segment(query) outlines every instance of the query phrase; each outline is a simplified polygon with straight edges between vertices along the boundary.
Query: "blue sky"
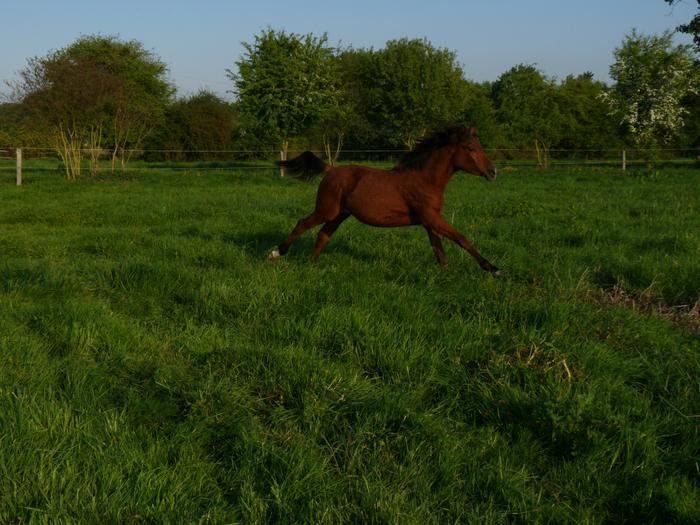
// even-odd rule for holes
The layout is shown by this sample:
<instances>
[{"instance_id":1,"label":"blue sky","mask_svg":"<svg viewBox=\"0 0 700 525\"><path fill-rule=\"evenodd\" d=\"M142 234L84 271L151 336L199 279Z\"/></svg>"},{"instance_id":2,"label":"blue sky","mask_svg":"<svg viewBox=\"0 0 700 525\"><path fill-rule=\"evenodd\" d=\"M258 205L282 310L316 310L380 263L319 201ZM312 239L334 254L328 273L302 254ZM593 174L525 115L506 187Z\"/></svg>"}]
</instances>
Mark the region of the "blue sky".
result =
<instances>
[{"instance_id":1,"label":"blue sky","mask_svg":"<svg viewBox=\"0 0 700 525\"><path fill-rule=\"evenodd\" d=\"M74 0L0 0L0 91L6 91L3 80L12 80L30 57L44 55L51 50L65 47L82 35L99 34L139 40L168 64L172 81L184 96L205 87L230 99L231 82L226 78L226 68L233 68L243 49L240 42L251 42L255 34L267 27L298 33L328 34L330 44L380 48L387 40L405 37L426 38L437 46L454 50L468 78L479 81L492 80L517 63L534 63L548 75L560 78L592 70L596 78L607 81L613 50L633 27L646 34L658 34L692 18L697 9L695 0L685 0L671 9L663 0L452 0L313 0L302 2L274 0L235 1L205 0L78 1ZM691 39L678 35L677 42L688 43Z\"/></svg>"}]
</instances>

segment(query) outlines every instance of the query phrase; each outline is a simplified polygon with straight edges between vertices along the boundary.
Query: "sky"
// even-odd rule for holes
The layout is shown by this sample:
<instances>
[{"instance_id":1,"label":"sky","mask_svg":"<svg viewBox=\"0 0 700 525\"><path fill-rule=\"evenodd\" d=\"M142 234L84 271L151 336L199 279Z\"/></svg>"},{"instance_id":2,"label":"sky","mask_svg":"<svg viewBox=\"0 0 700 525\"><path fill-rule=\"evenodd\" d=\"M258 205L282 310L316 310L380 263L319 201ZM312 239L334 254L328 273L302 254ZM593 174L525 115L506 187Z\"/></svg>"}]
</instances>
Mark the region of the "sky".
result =
<instances>
[{"instance_id":1,"label":"sky","mask_svg":"<svg viewBox=\"0 0 700 525\"><path fill-rule=\"evenodd\" d=\"M559 79L589 71L599 80L609 81L608 69L613 59L613 52L632 27L645 34L659 34L691 19L697 11L696 0L683 0L672 8L662 0L341 0L284 1L280 0L168 0L107 0L0 0L0 93L8 93L4 81L14 80L30 59L67 46L83 35L114 35L124 40L137 40L161 58L169 67L169 78L183 97L205 88L231 100L232 82L227 78L226 69L234 69L244 50L241 42L252 42L256 34L269 27L299 34L328 35L329 44L379 49L389 40L401 38L427 38L434 46L447 48L455 52L467 78L480 82L494 80L517 63L534 64L547 75ZM677 43L690 43L687 35L676 35Z\"/></svg>"}]
</instances>

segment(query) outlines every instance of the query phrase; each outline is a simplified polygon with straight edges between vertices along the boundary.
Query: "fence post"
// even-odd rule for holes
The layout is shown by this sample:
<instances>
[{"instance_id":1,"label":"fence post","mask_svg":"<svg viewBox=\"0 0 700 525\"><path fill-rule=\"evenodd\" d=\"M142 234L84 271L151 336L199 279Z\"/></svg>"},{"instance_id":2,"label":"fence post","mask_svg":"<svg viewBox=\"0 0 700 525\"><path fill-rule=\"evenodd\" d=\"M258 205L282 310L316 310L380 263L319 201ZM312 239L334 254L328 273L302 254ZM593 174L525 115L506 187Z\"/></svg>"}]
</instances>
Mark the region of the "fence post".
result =
<instances>
[{"instance_id":1,"label":"fence post","mask_svg":"<svg viewBox=\"0 0 700 525\"><path fill-rule=\"evenodd\" d=\"M285 150L280 150L280 159L281 161L285 161L286 159L286 154ZM285 177L285 168L282 166L280 166L280 177Z\"/></svg>"},{"instance_id":2,"label":"fence post","mask_svg":"<svg viewBox=\"0 0 700 525\"><path fill-rule=\"evenodd\" d=\"M21 187L22 183L22 149L17 147L16 152L16 185Z\"/></svg>"},{"instance_id":3,"label":"fence post","mask_svg":"<svg viewBox=\"0 0 700 525\"><path fill-rule=\"evenodd\" d=\"M626 169L626 150L622 150L622 170L625 171Z\"/></svg>"}]
</instances>

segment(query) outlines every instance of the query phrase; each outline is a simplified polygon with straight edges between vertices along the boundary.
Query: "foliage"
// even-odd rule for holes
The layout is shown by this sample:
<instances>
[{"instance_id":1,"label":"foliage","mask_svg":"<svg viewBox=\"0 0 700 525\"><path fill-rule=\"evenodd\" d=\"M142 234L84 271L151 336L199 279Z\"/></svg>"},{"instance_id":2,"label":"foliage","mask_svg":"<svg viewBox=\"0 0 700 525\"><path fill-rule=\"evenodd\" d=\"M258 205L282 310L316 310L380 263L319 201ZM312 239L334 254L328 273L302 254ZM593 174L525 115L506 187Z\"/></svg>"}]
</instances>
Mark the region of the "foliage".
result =
<instances>
[{"instance_id":1,"label":"foliage","mask_svg":"<svg viewBox=\"0 0 700 525\"><path fill-rule=\"evenodd\" d=\"M480 142L486 147L507 147L508 145L503 136L502 126L497 118L496 109L491 94L491 85L487 83L481 84L467 81L465 84L465 91L464 112L460 119L465 124L476 127Z\"/></svg>"},{"instance_id":2,"label":"foliage","mask_svg":"<svg viewBox=\"0 0 700 525\"><path fill-rule=\"evenodd\" d=\"M110 103L117 95L119 84L116 78L94 61L81 56L73 58L60 51L41 58L33 58L28 61L28 67L21 72L22 80L20 86L23 104L28 108L48 137L51 144L57 151L65 164L67 177L73 181L80 173L83 155L83 149L86 145L91 152L102 148L101 140L104 126Z\"/></svg>"},{"instance_id":3,"label":"foliage","mask_svg":"<svg viewBox=\"0 0 700 525\"><path fill-rule=\"evenodd\" d=\"M323 149L331 164L342 154L356 156L353 150L402 150L412 146L425 132L450 122L477 126L482 143L489 148L500 148L499 157L523 156L525 150L537 150L539 165L547 167L551 149L598 150L620 147L629 139L642 148L662 143L687 148L699 145L697 65L693 66L688 46L671 47L668 33L660 37L643 37L633 33L618 50L611 72L617 82L610 88L587 72L557 80L546 76L534 65L516 65L493 82L479 83L467 80L454 52L419 39L392 40L380 49L330 48L326 36L300 35L267 28L245 45L246 54L236 62L236 72L228 70L238 97L231 105L206 92L173 100L173 89L164 81L165 65L136 42L122 42L113 37L84 37L67 48L30 61L17 87L17 104L0 104L0 126L3 142L44 146L50 137L62 152L68 171L79 172L84 151L98 154L90 158L93 171L99 166L99 154L107 147L111 152L113 166L145 146L154 150L245 150L248 157L267 158L278 149ZM222 159L219 153L183 155L150 151L148 158ZM359 154L366 159L386 158L391 152Z\"/></svg>"},{"instance_id":4,"label":"foliage","mask_svg":"<svg viewBox=\"0 0 700 525\"><path fill-rule=\"evenodd\" d=\"M235 127L235 119L232 105L226 102L216 95L208 91L201 91L191 96L176 100L168 107L165 114L164 123L148 143L147 149L158 150L166 150L166 158L178 160L200 160L206 158L215 159L217 154L213 152L232 149L232 143Z\"/></svg>"},{"instance_id":5,"label":"foliage","mask_svg":"<svg viewBox=\"0 0 700 525\"><path fill-rule=\"evenodd\" d=\"M465 96L465 83L462 70L457 62L455 53L444 48L436 48L426 40L404 38L387 42L385 48L372 53L371 67L362 71L365 76L363 82L367 88L369 118L372 124L383 130L383 134L395 145L404 145L410 149L426 132L437 126L458 120L464 110Z\"/></svg>"},{"instance_id":6,"label":"foliage","mask_svg":"<svg viewBox=\"0 0 700 525\"><path fill-rule=\"evenodd\" d=\"M692 36L696 52L700 53L700 0L696 0L698 7L698 12L689 22L680 25L677 29L677 31L687 34ZM674 5L681 0L663 0L670 5Z\"/></svg>"},{"instance_id":7,"label":"foliage","mask_svg":"<svg viewBox=\"0 0 700 525\"><path fill-rule=\"evenodd\" d=\"M663 171L655 178L621 175L619 171L527 171L501 175L495 184L458 175L446 194L447 215L509 273L504 280L489 279L457 246L446 246L452 267L438 269L423 228L375 229L348 220L316 265L306 261L314 236L302 237L286 260L265 264L265 252L288 233L298 216L312 204L316 188L276 178L273 172L149 172L78 182L69 189L52 173L31 171L19 193L7 172L0 186L0 508L1 523L587 523L698 523L700 494L695 463L699 449L700 340L687 324L617 302L618 289L684 310L700 297L700 213L700 171Z\"/></svg>"},{"instance_id":8,"label":"foliage","mask_svg":"<svg viewBox=\"0 0 700 525\"><path fill-rule=\"evenodd\" d=\"M287 150L290 139L306 132L315 124L328 106L332 106L335 95L331 59L333 50L328 47L326 34L318 38L309 33L305 36L268 29L255 36L254 43L243 43L246 53L236 63L239 72L228 71L228 75L234 82L238 99L236 106L243 120L251 123L251 128L246 132L253 133L269 145L281 145L283 152Z\"/></svg>"},{"instance_id":9,"label":"foliage","mask_svg":"<svg viewBox=\"0 0 700 525\"><path fill-rule=\"evenodd\" d=\"M603 99L603 95L606 91L606 86L603 82L594 80L592 73L588 72L577 76L570 75L565 78L558 87L557 99L560 105L561 126L560 137L556 147L567 149L601 150L613 147L619 142L619 137L615 126L610 124L609 107Z\"/></svg>"},{"instance_id":10,"label":"foliage","mask_svg":"<svg viewBox=\"0 0 700 525\"><path fill-rule=\"evenodd\" d=\"M610 104L611 113L632 137L637 146L647 146L667 142L678 133L683 126L687 110L682 104L684 97L698 92L698 73L694 65L689 46L672 44L672 32L666 32L660 36L650 36L642 35L633 30L615 51L615 62L610 68L610 75L616 81L611 90L604 93L605 100Z\"/></svg>"},{"instance_id":11,"label":"foliage","mask_svg":"<svg viewBox=\"0 0 700 525\"><path fill-rule=\"evenodd\" d=\"M322 128L326 133L332 132L333 120L336 120L339 130L343 135L343 141L347 146L357 149L375 149L385 144L387 140L370 120L371 108L370 92L372 88L371 74L375 52L372 50L347 48L338 50L334 58L337 75L337 101L340 105L340 118L330 119L324 117L321 122Z\"/></svg>"},{"instance_id":12,"label":"foliage","mask_svg":"<svg viewBox=\"0 0 700 525\"><path fill-rule=\"evenodd\" d=\"M75 179L81 170L83 147L91 153L92 173L104 144L112 151L112 167L119 156L124 164L128 157L127 148L138 148L144 139L159 122L173 90L165 79L167 68L153 53L146 51L138 41L122 42L115 37L85 36L67 47L40 57L29 59L27 67L20 73L21 79L16 86L16 95L46 130L48 137L63 159L70 179Z\"/></svg>"},{"instance_id":13,"label":"foliage","mask_svg":"<svg viewBox=\"0 0 700 525\"><path fill-rule=\"evenodd\" d=\"M498 118L501 122L508 141L519 148L531 148L533 144L538 151L538 159L542 167L547 167L549 150L562 136L562 110L555 81L546 77L533 65L519 64L501 75L493 85L492 92Z\"/></svg>"},{"instance_id":14,"label":"foliage","mask_svg":"<svg viewBox=\"0 0 700 525\"><path fill-rule=\"evenodd\" d=\"M364 53L349 49L338 50L330 59L332 69L332 81L333 87L332 94L325 102L316 124L312 127L309 134L316 143L322 144L326 157L332 165L336 162L348 136L354 136L355 141L360 140L369 126L366 116L366 112L363 108L362 97L363 86L360 81L361 75L357 73L361 71Z\"/></svg>"},{"instance_id":15,"label":"foliage","mask_svg":"<svg viewBox=\"0 0 700 525\"><path fill-rule=\"evenodd\" d=\"M9 102L7 103L0 103L0 147L21 147L34 146L38 145L35 136L31 129L28 129L22 124L26 118L26 110L22 104Z\"/></svg>"},{"instance_id":16,"label":"foliage","mask_svg":"<svg viewBox=\"0 0 700 525\"><path fill-rule=\"evenodd\" d=\"M687 109L688 113L685 119L685 123L681 131L678 145L682 148L700 148L700 93L689 95L683 100L683 107Z\"/></svg>"}]
</instances>

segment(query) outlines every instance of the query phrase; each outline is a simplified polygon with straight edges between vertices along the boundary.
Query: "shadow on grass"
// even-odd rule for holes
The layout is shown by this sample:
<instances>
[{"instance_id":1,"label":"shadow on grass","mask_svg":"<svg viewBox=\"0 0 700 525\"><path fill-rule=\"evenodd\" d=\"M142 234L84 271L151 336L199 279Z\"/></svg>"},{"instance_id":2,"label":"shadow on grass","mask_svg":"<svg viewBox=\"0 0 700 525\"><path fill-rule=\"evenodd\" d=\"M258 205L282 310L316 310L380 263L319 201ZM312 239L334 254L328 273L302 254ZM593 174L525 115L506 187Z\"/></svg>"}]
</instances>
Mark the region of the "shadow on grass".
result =
<instances>
[{"instance_id":1,"label":"shadow on grass","mask_svg":"<svg viewBox=\"0 0 700 525\"><path fill-rule=\"evenodd\" d=\"M286 239L289 232L266 230L268 231L252 231L221 236L222 241L233 244L241 248L254 259L266 258L270 251ZM325 254L338 253L363 262L372 262L377 258L365 250L360 250L347 244L341 236L334 237L321 253L319 260L323 260ZM314 246L318 228L307 232L293 244L285 258L296 260L308 260Z\"/></svg>"}]
</instances>

